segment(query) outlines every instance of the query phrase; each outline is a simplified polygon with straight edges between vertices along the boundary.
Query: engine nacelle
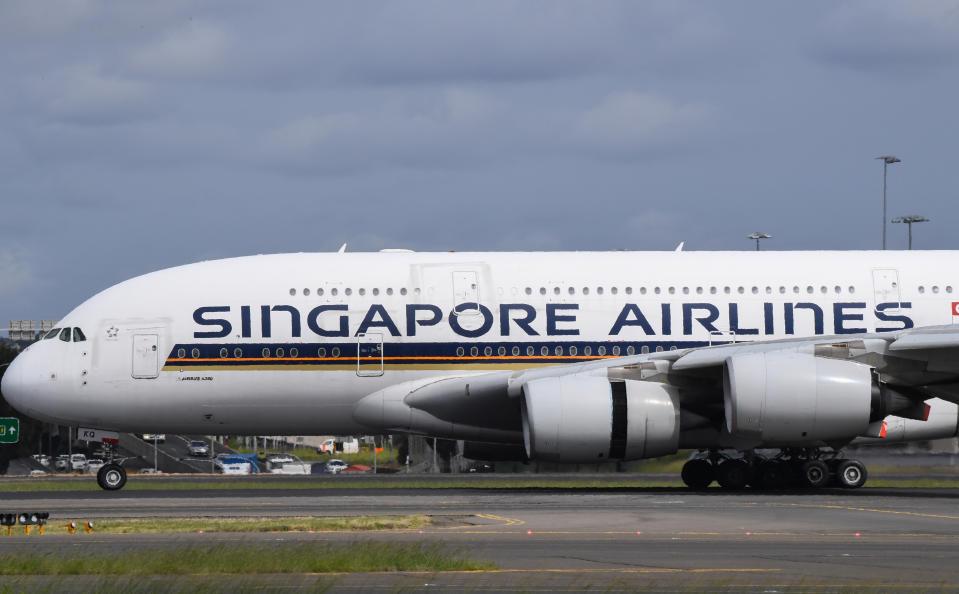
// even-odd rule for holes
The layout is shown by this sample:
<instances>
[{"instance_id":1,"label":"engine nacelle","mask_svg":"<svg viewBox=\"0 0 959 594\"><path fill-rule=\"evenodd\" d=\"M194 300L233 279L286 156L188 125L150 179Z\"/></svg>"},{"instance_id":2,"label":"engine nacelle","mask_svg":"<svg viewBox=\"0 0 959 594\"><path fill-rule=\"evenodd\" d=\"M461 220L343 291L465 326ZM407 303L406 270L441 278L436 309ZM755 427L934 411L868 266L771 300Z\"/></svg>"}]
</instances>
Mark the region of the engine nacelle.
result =
<instances>
[{"instance_id":1,"label":"engine nacelle","mask_svg":"<svg viewBox=\"0 0 959 594\"><path fill-rule=\"evenodd\" d=\"M725 361L724 398L726 428L731 435L763 446L804 446L847 441L863 433L869 424L872 393L872 375L870 367L855 362L817 357L807 354L788 352L736 354Z\"/></svg>"},{"instance_id":2,"label":"engine nacelle","mask_svg":"<svg viewBox=\"0 0 959 594\"><path fill-rule=\"evenodd\" d=\"M673 387L658 383L631 380L612 381L604 377L566 376L533 380L523 386L522 419L525 445L528 458L547 461L575 463L600 462L610 460L630 460L660 456L677 451L679 438L679 403L677 390Z\"/></svg>"}]
</instances>

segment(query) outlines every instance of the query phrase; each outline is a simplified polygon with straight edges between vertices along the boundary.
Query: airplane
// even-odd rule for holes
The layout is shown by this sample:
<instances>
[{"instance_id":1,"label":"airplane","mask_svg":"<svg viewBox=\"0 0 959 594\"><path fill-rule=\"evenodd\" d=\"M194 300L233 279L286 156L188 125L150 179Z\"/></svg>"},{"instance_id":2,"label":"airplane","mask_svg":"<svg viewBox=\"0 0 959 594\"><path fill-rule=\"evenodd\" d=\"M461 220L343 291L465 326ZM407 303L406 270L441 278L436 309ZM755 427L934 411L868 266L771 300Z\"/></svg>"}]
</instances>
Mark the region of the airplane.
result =
<instances>
[{"instance_id":1,"label":"airplane","mask_svg":"<svg viewBox=\"0 0 959 594\"><path fill-rule=\"evenodd\" d=\"M587 463L655 458L687 449L697 451L681 470L686 486L703 490L715 481L726 489L839 486L856 489L867 481L866 466L841 454L848 444L956 437L959 413L959 277L952 265L959 253L942 251L422 253L405 250L357 253L338 252L262 255L201 262L146 274L107 288L77 307L14 360L3 378L2 394L21 413L43 421L80 427L85 434L104 432L229 434L410 434L464 441L467 457ZM102 489L117 490L126 483L125 469L111 460L96 477Z\"/></svg>"}]
</instances>

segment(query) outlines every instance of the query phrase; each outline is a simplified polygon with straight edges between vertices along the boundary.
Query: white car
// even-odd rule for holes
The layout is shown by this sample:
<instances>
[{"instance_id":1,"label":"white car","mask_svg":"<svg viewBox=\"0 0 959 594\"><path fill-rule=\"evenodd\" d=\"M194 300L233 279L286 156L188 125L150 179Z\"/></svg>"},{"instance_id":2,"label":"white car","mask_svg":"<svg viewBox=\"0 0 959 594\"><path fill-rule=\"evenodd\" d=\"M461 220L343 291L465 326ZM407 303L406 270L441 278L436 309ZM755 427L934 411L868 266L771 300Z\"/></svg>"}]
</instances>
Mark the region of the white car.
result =
<instances>
[{"instance_id":1,"label":"white car","mask_svg":"<svg viewBox=\"0 0 959 594\"><path fill-rule=\"evenodd\" d=\"M232 457L227 454L221 454L216 457L214 465L214 472L222 474L240 474L247 475L252 473L252 467L250 462L244 461L236 457Z\"/></svg>"},{"instance_id":2,"label":"white car","mask_svg":"<svg viewBox=\"0 0 959 594\"><path fill-rule=\"evenodd\" d=\"M209 457L210 453L209 444L201 440L191 440L188 445L189 455L195 457Z\"/></svg>"},{"instance_id":3,"label":"white car","mask_svg":"<svg viewBox=\"0 0 959 594\"><path fill-rule=\"evenodd\" d=\"M311 474L311 464L305 463L298 457L290 454L267 454L265 464L267 472L278 474Z\"/></svg>"},{"instance_id":4,"label":"white car","mask_svg":"<svg viewBox=\"0 0 959 594\"><path fill-rule=\"evenodd\" d=\"M97 458L92 458L87 461L85 472L89 474L96 474L105 464L104 460Z\"/></svg>"},{"instance_id":5,"label":"white car","mask_svg":"<svg viewBox=\"0 0 959 594\"><path fill-rule=\"evenodd\" d=\"M87 457L83 454L72 454L70 457L69 466L69 470L76 472L80 472L84 471L87 465Z\"/></svg>"},{"instance_id":6,"label":"white car","mask_svg":"<svg viewBox=\"0 0 959 594\"><path fill-rule=\"evenodd\" d=\"M70 467L70 456L66 454L58 455L54 463L55 470L62 472L67 471Z\"/></svg>"},{"instance_id":7,"label":"white car","mask_svg":"<svg viewBox=\"0 0 959 594\"><path fill-rule=\"evenodd\" d=\"M330 459L326 464L327 471L332 474L337 474L349 466L343 460L337 459Z\"/></svg>"}]
</instances>

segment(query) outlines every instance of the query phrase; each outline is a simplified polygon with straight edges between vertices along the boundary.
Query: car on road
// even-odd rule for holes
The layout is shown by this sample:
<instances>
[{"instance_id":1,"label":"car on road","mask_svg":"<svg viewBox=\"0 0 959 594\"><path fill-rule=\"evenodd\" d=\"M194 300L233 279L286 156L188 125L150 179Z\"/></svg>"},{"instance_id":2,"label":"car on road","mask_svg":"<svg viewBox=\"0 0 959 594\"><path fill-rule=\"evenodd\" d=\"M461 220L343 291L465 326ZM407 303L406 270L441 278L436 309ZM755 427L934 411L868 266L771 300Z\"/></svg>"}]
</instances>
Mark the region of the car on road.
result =
<instances>
[{"instance_id":1,"label":"car on road","mask_svg":"<svg viewBox=\"0 0 959 594\"><path fill-rule=\"evenodd\" d=\"M62 454L57 456L55 460L54 465L55 470L62 472L67 471L70 467L70 455L66 454Z\"/></svg>"},{"instance_id":2,"label":"car on road","mask_svg":"<svg viewBox=\"0 0 959 594\"><path fill-rule=\"evenodd\" d=\"M35 454L31 457L41 465L45 467L49 468L51 464L51 458L49 455L41 454Z\"/></svg>"},{"instance_id":3,"label":"car on road","mask_svg":"<svg viewBox=\"0 0 959 594\"><path fill-rule=\"evenodd\" d=\"M249 457L242 455L222 453L216 456L214 464L214 472L221 474L251 474L259 472Z\"/></svg>"},{"instance_id":4,"label":"car on road","mask_svg":"<svg viewBox=\"0 0 959 594\"><path fill-rule=\"evenodd\" d=\"M311 464L303 462L300 458L292 454L280 453L271 453L266 455L265 464L266 471L275 474L311 474Z\"/></svg>"},{"instance_id":5,"label":"car on road","mask_svg":"<svg viewBox=\"0 0 959 594\"><path fill-rule=\"evenodd\" d=\"M105 464L104 460L97 458L92 458L87 461L87 465L84 471L88 474L96 474Z\"/></svg>"},{"instance_id":6,"label":"car on road","mask_svg":"<svg viewBox=\"0 0 959 594\"><path fill-rule=\"evenodd\" d=\"M83 454L72 454L70 457L69 470L75 472L80 472L84 471L87 465L87 457Z\"/></svg>"},{"instance_id":7,"label":"car on road","mask_svg":"<svg viewBox=\"0 0 959 594\"><path fill-rule=\"evenodd\" d=\"M337 474L349 466L343 460L337 459L330 459L326 464L327 471L332 474Z\"/></svg>"},{"instance_id":8,"label":"car on road","mask_svg":"<svg viewBox=\"0 0 959 594\"><path fill-rule=\"evenodd\" d=\"M201 440L191 440L188 445L189 455L195 457L210 457L210 451L209 444Z\"/></svg>"}]
</instances>

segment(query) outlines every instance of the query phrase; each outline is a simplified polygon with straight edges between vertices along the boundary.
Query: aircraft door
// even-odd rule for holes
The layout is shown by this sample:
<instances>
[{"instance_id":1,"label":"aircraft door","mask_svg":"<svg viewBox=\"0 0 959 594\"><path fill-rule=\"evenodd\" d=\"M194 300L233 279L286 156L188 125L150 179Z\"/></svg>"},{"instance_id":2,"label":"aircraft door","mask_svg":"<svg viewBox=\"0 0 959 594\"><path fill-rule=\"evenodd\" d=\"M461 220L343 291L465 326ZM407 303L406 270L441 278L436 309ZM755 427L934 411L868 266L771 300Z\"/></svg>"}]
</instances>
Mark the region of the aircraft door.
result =
<instances>
[{"instance_id":1,"label":"aircraft door","mask_svg":"<svg viewBox=\"0 0 959 594\"><path fill-rule=\"evenodd\" d=\"M378 333L357 334L357 364L356 375L362 377L371 377L382 376L384 372L383 343L382 334Z\"/></svg>"},{"instance_id":2,"label":"aircraft door","mask_svg":"<svg viewBox=\"0 0 959 594\"><path fill-rule=\"evenodd\" d=\"M476 271L454 271L452 274L454 305L454 312L458 315L476 315L480 313L479 308L479 293L478 276Z\"/></svg>"},{"instance_id":3,"label":"aircraft door","mask_svg":"<svg viewBox=\"0 0 959 594\"><path fill-rule=\"evenodd\" d=\"M159 351L158 344L158 335L154 334L133 334L133 348L132 377L138 379L147 379L156 378L158 374Z\"/></svg>"},{"instance_id":4,"label":"aircraft door","mask_svg":"<svg viewBox=\"0 0 959 594\"><path fill-rule=\"evenodd\" d=\"M873 280L875 301L875 305L883 303L894 303L896 306L884 309L887 312L894 312L899 310L900 296L900 288L898 276L898 271L895 269L877 269L873 271Z\"/></svg>"}]
</instances>

